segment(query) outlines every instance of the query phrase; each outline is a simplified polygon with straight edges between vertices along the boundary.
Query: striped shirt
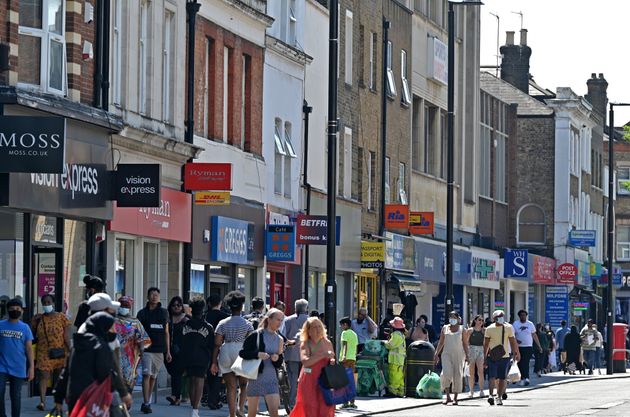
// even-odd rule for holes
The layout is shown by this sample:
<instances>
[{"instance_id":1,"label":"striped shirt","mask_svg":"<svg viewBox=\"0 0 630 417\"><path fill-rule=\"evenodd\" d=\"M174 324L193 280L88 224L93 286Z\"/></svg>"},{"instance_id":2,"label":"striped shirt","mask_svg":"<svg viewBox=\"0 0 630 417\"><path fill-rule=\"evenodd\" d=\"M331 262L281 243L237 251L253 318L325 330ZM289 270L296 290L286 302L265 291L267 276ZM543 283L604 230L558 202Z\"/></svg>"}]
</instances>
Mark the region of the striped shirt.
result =
<instances>
[{"instance_id":1,"label":"striped shirt","mask_svg":"<svg viewBox=\"0 0 630 417\"><path fill-rule=\"evenodd\" d=\"M220 335L224 337L224 343L242 343L250 333L254 331L252 324L241 316L231 316L220 321L215 331L215 334Z\"/></svg>"}]
</instances>

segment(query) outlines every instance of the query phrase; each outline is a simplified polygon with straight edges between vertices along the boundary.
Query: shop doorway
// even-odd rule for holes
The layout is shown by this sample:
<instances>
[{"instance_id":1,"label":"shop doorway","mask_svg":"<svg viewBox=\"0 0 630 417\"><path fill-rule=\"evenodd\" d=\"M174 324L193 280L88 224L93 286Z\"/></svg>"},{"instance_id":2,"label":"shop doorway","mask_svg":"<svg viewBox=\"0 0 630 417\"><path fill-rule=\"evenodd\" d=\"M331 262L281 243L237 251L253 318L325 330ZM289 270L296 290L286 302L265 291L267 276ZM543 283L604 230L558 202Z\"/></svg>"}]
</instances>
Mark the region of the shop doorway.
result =
<instances>
[{"instance_id":1,"label":"shop doorway","mask_svg":"<svg viewBox=\"0 0 630 417\"><path fill-rule=\"evenodd\" d=\"M270 290L270 295L269 306L270 308L274 306L276 302L281 301L284 303L287 308L287 312L291 312L291 287L288 279L288 275L284 272L279 272L269 271L267 274Z\"/></svg>"},{"instance_id":2,"label":"shop doorway","mask_svg":"<svg viewBox=\"0 0 630 417\"><path fill-rule=\"evenodd\" d=\"M229 284L227 283L210 281L209 285L209 289L208 296L215 294L217 295L223 300L229 291Z\"/></svg>"},{"instance_id":3,"label":"shop doorway","mask_svg":"<svg viewBox=\"0 0 630 417\"><path fill-rule=\"evenodd\" d=\"M368 308L368 315L375 320L379 319L377 313L378 303L378 275L366 274L357 274L355 282L356 283L355 296L355 307L352 313L352 318L357 316L359 308Z\"/></svg>"},{"instance_id":4,"label":"shop doorway","mask_svg":"<svg viewBox=\"0 0 630 417\"><path fill-rule=\"evenodd\" d=\"M31 283L32 290L30 303L27 308L30 312L29 317L41 313L42 307L39 299L46 294L50 294L55 296L55 303L56 311L61 311L65 312L68 306L62 306L63 298L56 296L62 293L62 273L63 253L61 248L34 247L32 261L32 267L33 275Z\"/></svg>"}]
</instances>

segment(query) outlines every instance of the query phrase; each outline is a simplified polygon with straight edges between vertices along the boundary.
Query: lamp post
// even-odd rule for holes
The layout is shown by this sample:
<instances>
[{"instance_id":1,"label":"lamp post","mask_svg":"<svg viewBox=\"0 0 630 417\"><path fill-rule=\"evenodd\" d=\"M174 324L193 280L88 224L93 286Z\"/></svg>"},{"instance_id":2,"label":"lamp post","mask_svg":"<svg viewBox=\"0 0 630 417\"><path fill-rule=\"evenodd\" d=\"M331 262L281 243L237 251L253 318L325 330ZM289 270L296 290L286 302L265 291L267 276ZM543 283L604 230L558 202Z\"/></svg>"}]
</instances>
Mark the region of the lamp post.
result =
<instances>
[{"instance_id":1,"label":"lamp post","mask_svg":"<svg viewBox=\"0 0 630 417\"><path fill-rule=\"evenodd\" d=\"M469 6L470 5L482 5L483 3L479 1L453 0L448 0L448 67L447 104L447 210L446 243L446 286L445 309L445 320L448 321L448 316L453 309L453 232L454 226L453 217L454 203L453 199L454 187L454 112L455 70L454 60L455 58L455 19L454 6L459 5Z\"/></svg>"},{"instance_id":2,"label":"lamp post","mask_svg":"<svg viewBox=\"0 0 630 417\"><path fill-rule=\"evenodd\" d=\"M608 225L607 244L608 274L606 311L607 341L606 353L607 361L607 374L611 376L614 372L613 367L613 322L614 320L613 313L615 305L613 297L613 271L614 259L613 255L615 223L614 218L614 174L615 170L614 157L614 106L630 106L630 103L611 103L609 105L609 136L608 151L609 155L608 196Z\"/></svg>"}]
</instances>

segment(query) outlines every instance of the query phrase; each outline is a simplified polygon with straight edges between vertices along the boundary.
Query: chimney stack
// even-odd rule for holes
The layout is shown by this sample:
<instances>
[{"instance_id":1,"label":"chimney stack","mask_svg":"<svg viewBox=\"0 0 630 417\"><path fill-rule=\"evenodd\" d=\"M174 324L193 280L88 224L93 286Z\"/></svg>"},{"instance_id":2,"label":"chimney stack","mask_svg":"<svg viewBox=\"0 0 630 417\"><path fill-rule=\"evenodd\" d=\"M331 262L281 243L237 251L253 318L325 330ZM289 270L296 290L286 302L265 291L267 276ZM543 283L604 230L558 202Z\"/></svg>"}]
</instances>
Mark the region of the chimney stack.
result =
<instances>
[{"instance_id":1,"label":"chimney stack","mask_svg":"<svg viewBox=\"0 0 630 417\"><path fill-rule=\"evenodd\" d=\"M593 106L593 109L606 120L606 109L608 101L607 94L607 90L608 84L601 72L597 78L596 73L592 73L591 78L587 80L587 86L588 92L585 97Z\"/></svg>"},{"instance_id":2,"label":"chimney stack","mask_svg":"<svg viewBox=\"0 0 630 417\"><path fill-rule=\"evenodd\" d=\"M507 32L506 40L506 44L499 49L502 56L501 71L501 78L527 94L529 90L529 62L531 55L531 49L527 44L527 30L522 28L520 34L521 36L520 45L514 45L514 32Z\"/></svg>"}]
</instances>

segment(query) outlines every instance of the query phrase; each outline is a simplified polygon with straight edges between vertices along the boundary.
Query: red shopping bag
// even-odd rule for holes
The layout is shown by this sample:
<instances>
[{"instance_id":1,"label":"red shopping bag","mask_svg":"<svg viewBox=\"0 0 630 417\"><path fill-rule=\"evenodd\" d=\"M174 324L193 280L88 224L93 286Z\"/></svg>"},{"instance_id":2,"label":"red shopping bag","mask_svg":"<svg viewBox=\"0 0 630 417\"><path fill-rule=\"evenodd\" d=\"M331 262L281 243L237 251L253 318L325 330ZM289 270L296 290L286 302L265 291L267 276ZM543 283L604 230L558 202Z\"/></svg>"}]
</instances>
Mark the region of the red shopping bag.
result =
<instances>
[{"instance_id":1,"label":"red shopping bag","mask_svg":"<svg viewBox=\"0 0 630 417\"><path fill-rule=\"evenodd\" d=\"M95 381L85 389L78 399L69 417L109 417L109 410L112 402L111 381L111 377L109 376L101 383Z\"/></svg>"}]
</instances>

